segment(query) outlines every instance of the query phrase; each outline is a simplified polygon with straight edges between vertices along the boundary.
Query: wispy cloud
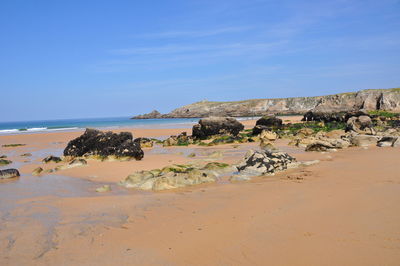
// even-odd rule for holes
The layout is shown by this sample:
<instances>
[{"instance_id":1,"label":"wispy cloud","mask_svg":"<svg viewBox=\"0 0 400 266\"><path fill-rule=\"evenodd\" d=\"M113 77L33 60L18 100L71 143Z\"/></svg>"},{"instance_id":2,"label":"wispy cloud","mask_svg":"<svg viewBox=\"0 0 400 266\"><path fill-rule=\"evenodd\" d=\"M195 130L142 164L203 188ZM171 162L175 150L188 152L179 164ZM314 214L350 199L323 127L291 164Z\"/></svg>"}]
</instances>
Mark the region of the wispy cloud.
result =
<instances>
[{"instance_id":1,"label":"wispy cloud","mask_svg":"<svg viewBox=\"0 0 400 266\"><path fill-rule=\"evenodd\" d=\"M137 38L155 38L153 39L160 38L191 38L206 37L225 34L232 33L242 32L245 31L252 29L252 27L246 26L237 26L233 27L227 27L214 29L202 30L196 30L168 31L153 33L135 35L132 37Z\"/></svg>"}]
</instances>

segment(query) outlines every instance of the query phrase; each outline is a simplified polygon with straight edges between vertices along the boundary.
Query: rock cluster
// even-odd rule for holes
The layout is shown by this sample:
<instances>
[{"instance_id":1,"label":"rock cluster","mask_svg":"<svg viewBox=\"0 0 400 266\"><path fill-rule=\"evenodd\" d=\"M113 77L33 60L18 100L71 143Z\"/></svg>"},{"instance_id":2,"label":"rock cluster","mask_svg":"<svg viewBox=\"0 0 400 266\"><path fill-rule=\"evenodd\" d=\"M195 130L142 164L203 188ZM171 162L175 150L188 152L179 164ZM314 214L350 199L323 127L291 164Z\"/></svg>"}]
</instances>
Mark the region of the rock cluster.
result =
<instances>
[{"instance_id":1,"label":"rock cluster","mask_svg":"<svg viewBox=\"0 0 400 266\"><path fill-rule=\"evenodd\" d=\"M114 156L118 158L134 158L138 160L142 159L144 155L139 143L133 141L132 133L128 132L122 132L118 134L111 132L103 132L93 129L87 129L82 136L70 141L64 151L64 156L78 157L85 156L96 156L103 157Z\"/></svg>"},{"instance_id":2,"label":"rock cluster","mask_svg":"<svg viewBox=\"0 0 400 266\"><path fill-rule=\"evenodd\" d=\"M172 189L207 183L215 182L220 172L225 171L230 165L213 162L215 163L210 163L203 167L196 167L192 165L178 165L168 166L162 169L157 169L149 171L142 171L136 172L130 175L123 181L119 184L129 188L135 188L143 190L153 190L155 191Z\"/></svg>"},{"instance_id":3,"label":"rock cluster","mask_svg":"<svg viewBox=\"0 0 400 266\"><path fill-rule=\"evenodd\" d=\"M3 170L0 170L0 179L7 179L19 177L20 175L19 171L16 169L7 169Z\"/></svg>"},{"instance_id":4,"label":"rock cluster","mask_svg":"<svg viewBox=\"0 0 400 266\"><path fill-rule=\"evenodd\" d=\"M211 136L225 134L234 136L238 135L240 131L244 129L244 126L234 118L228 117L209 117L207 118L200 119L198 124L194 125L192 131L192 137L199 139L204 139Z\"/></svg>"}]
</instances>

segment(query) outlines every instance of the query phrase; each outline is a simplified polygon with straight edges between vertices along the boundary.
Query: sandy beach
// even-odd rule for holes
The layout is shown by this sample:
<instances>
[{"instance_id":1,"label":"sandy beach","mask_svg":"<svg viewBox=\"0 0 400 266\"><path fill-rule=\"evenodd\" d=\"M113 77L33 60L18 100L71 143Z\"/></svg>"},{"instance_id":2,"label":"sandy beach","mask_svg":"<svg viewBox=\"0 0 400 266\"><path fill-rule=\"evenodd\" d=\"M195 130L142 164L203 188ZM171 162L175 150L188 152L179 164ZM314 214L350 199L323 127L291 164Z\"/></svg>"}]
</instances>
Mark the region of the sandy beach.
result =
<instances>
[{"instance_id":1,"label":"sandy beach","mask_svg":"<svg viewBox=\"0 0 400 266\"><path fill-rule=\"evenodd\" d=\"M31 175L32 170L42 164L41 159L50 154L59 155L69 141L83 132L57 132L0 136L0 144L20 143L26 145L18 147L0 147L0 153L7 155L20 170L22 175L18 180L3 182L0 186L0 251L0 265L219 265L397 265L400 260L400 216L397 210L400 201L399 148L352 148L327 153L307 152L303 149L287 145L287 140L278 140L275 145L281 150L287 152L301 161L320 160L318 164L288 170L269 177L259 177L247 182L229 182L222 178L220 182L161 192L146 192L117 186L118 182L134 171L158 168L168 165L192 162L203 163L212 161L235 163L250 149L257 149L259 143L227 144L209 147L157 147L144 149L145 157L140 161L105 161L88 160L88 166L64 170L38 177ZM132 132L135 137L165 137L185 131L191 133L189 129L120 129ZM112 191L107 193L96 193L94 189L105 184L111 185ZM243 121L247 128L254 126L255 120ZM58 164L51 163L44 166L50 169ZM32 153L32 157L20 157L27 152ZM188 153L195 153L197 157L189 158Z\"/></svg>"}]
</instances>

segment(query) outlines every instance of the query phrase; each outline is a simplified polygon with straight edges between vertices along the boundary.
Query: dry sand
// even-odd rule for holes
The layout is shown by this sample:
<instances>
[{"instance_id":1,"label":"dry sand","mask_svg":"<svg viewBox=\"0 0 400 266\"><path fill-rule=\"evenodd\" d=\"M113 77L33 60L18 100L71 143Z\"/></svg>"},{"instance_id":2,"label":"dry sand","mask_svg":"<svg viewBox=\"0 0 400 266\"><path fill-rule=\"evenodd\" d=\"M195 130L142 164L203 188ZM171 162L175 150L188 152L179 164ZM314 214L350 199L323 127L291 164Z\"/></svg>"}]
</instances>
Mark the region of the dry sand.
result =
<instances>
[{"instance_id":1,"label":"dry sand","mask_svg":"<svg viewBox=\"0 0 400 266\"><path fill-rule=\"evenodd\" d=\"M0 265L400 265L400 179L399 148L374 148L366 149L353 148L331 153L305 153L296 148L288 147L283 140L276 145L301 160L320 159L319 164L283 172L273 177L257 178L250 182L221 182L172 191L155 193L124 189L115 183L134 170L157 168L170 164L212 160L234 162L256 144L244 144L236 148L232 145L223 145L210 148L190 147L186 148L146 149L144 161L118 162L104 162L90 161L88 166L61 171L53 175L34 177L29 174L32 168L40 164L39 159L64 147L69 140L81 134L81 132L54 133L7 136L0 136L0 143L23 143L28 145L15 148L0 148L0 154L7 154L21 166L23 176L17 181L0 183ZM183 129L132 130L135 136L163 136L180 133ZM95 193L94 189L104 184L110 184L113 190L108 193ZM18 156L25 152L33 152L33 158L25 158ZM187 154L194 151L198 156L188 159ZM220 156L208 156L215 151L223 152ZM246 126L254 126L254 121L249 121ZM24 159L32 162L23 164Z\"/></svg>"}]
</instances>

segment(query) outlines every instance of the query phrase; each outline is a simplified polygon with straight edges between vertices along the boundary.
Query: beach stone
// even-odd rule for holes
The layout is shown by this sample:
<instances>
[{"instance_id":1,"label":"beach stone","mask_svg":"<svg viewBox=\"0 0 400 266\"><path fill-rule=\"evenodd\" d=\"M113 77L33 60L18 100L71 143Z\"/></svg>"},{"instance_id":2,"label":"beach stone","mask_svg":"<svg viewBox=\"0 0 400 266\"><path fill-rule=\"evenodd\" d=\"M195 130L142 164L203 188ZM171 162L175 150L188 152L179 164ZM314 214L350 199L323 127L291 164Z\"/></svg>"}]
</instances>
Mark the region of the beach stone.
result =
<instances>
[{"instance_id":1,"label":"beach stone","mask_svg":"<svg viewBox=\"0 0 400 266\"><path fill-rule=\"evenodd\" d=\"M38 167L36 168L32 171L32 175L37 176L38 176L43 172L43 168L42 167Z\"/></svg>"},{"instance_id":2,"label":"beach stone","mask_svg":"<svg viewBox=\"0 0 400 266\"><path fill-rule=\"evenodd\" d=\"M57 157L55 156L51 155L46 157L42 160L43 163L47 163L51 162L58 163L62 161L63 160L59 157Z\"/></svg>"},{"instance_id":3,"label":"beach stone","mask_svg":"<svg viewBox=\"0 0 400 266\"><path fill-rule=\"evenodd\" d=\"M313 130L310 128L301 128L296 134L296 136L302 137L306 137L311 136L314 134L314 130Z\"/></svg>"},{"instance_id":4,"label":"beach stone","mask_svg":"<svg viewBox=\"0 0 400 266\"><path fill-rule=\"evenodd\" d=\"M30 153L25 153L20 155L22 157L29 157L33 155Z\"/></svg>"},{"instance_id":5,"label":"beach stone","mask_svg":"<svg viewBox=\"0 0 400 266\"><path fill-rule=\"evenodd\" d=\"M318 140L315 141L307 145L305 151L316 151L320 152L323 151L327 151L331 149L336 149L336 147L330 143L326 141Z\"/></svg>"},{"instance_id":6,"label":"beach stone","mask_svg":"<svg viewBox=\"0 0 400 266\"><path fill-rule=\"evenodd\" d=\"M199 139L205 139L211 136L216 135L226 134L236 136L238 135L240 131L244 129L244 126L238 121L234 118L228 117L209 117L207 118L200 119L198 124L194 125L192 129L192 137Z\"/></svg>"},{"instance_id":7,"label":"beach stone","mask_svg":"<svg viewBox=\"0 0 400 266\"><path fill-rule=\"evenodd\" d=\"M295 162L295 158L292 157L286 153L281 152L259 151L250 150L245 156L245 157L236 167L239 173L240 174L244 174L248 176L256 176L268 174L274 174L275 172L284 170L288 168L288 165Z\"/></svg>"},{"instance_id":8,"label":"beach stone","mask_svg":"<svg viewBox=\"0 0 400 266\"><path fill-rule=\"evenodd\" d=\"M110 185L104 185L100 187L95 190L97 192L102 193L111 191L111 189Z\"/></svg>"},{"instance_id":9,"label":"beach stone","mask_svg":"<svg viewBox=\"0 0 400 266\"><path fill-rule=\"evenodd\" d=\"M278 137L276 133L268 130L263 130L260 135L260 140L275 141Z\"/></svg>"},{"instance_id":10,"label":"beach stone","mask_svg":"<svg viewBox=\"0 0 400 266\"><path fill-rule=\"evenodd\" d=\"M87 129L82 136L70 141L64 151L64 156L78 157L87 156L96 156L103 157L114 156L117 158L134 158L137 160L141 160L145 154L138 143L133 141L132 133L128 132L122 132L118 134L111 132L104 132L94 129Z\"/></svg>"},{"instance_id":11,"label":"beach stone","mask_svg":"<svg viewBox=\"0 0 400 266\"><path fill-rule=\"evenodd\" d=\"M0 159L0 165L7 165L12 163L12 161L10 160L4 159Z\"/></svg>"},{"instance_id":12,"label":"beach stone","mask_svg":"<svg viewBox=\"0 0 400 266\"><path fill-rule=\"evenodd\" d=\"M87 161L84 159L80 158L76 158L74 159L70 162L69 162L68 166L70 167L74 167L87 165Z\"/></svg>"},{"instance_id":13,"label":"beach stone","mask_svg":"<svg viewBox=\"0 0 400 266\"><path fill-rule=\"evenodd\" d=\"M355 135L350 138L351 144L354 146L358 146L363 147L372 145L376 145L378 141L378 137L370 135Z\"/></svg>"},{"instance_id":14,"label":"beach stone","mask_svg":"<svg viewBox=\"0 0 400 266\"><path fill-rule=\"evenodd\" d=\"M337 139L341 138L341 137L346 135L346 132L343 130L337 129L339 130L334 130L326 132L325 135L328 138Z\"/></svg>"},{"instance_id":15,"label":"beach stone","mask_svg":"<svg viewBox=\"0 0 400 266\"><path fill-rule=\"evenodd\" d=\"M16 169L6 169L4 170L0 170L0 179L7 179L16 178L20 176L20 174L18 170Z\"/></svg>"},{"instance_id":16,"label":"beach stone","mask_svg":"<svg viewBox=\"0 0 400 266\"><path fill-rule=\"evenodd\" d=\"M377 146L380 147L396 147L400 145L399 137L395 136L385 136L377 142Z\"/></svg>"}]
</instances>

